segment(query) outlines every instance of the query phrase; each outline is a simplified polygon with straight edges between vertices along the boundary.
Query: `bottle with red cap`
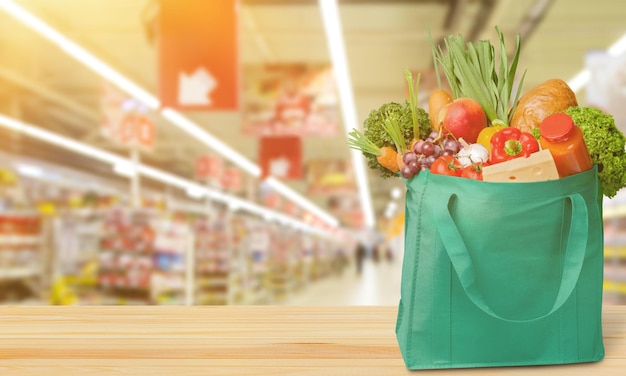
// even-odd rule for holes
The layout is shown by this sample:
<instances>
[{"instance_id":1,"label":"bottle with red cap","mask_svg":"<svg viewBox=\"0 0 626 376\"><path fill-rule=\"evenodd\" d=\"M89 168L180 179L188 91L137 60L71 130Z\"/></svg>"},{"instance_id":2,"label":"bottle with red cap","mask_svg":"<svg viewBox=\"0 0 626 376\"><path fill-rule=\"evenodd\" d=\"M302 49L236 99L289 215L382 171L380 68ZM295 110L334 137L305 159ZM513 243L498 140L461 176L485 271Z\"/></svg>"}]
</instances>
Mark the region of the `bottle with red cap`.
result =
<instances>
[{"instance_id":1,"label":"bottle with red cap","mask_svg":"<svg viewBox=\"0 0 626 376\"><path fill-rule=\"evenodd\" d=\"M561 178L591 169L593 164L584 140L582 132L569 115L564 113L556 113L546 117L541 123L539 128L540 132L540 143L543 149L549 149L554 159L558 171Z\"/></svg>"}]
</instances>

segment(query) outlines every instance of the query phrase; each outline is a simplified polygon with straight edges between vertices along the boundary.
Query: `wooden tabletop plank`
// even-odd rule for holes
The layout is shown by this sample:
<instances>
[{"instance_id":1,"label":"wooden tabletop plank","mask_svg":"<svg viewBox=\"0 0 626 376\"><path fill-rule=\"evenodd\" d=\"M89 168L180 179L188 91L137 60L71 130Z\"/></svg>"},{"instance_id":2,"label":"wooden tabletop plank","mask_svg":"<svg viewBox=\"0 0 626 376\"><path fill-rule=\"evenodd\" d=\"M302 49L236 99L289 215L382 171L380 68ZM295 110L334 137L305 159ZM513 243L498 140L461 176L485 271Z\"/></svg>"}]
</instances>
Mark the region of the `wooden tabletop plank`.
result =
<instances>
[{"instance_id":1,"label":"wooden tabletop plank","mask_svg":"<svg viewBox=\"0 0 626 376\"><path fill-rule=\"evenodd\" d=\"M160 307L154 306L125 307L113 306L77 306L73 307L0 307L0 375L289 375L402 375L415 374L406 370L395 338L396 307L310 307L278 306ZM606 306L603 313L603 329L606 357L602 362L561 366L521 367L426 371L439 376L466 374L471 375L534 375L548 372L552 375L626 375L626 307Z\"/></svg>"}]
</instances>

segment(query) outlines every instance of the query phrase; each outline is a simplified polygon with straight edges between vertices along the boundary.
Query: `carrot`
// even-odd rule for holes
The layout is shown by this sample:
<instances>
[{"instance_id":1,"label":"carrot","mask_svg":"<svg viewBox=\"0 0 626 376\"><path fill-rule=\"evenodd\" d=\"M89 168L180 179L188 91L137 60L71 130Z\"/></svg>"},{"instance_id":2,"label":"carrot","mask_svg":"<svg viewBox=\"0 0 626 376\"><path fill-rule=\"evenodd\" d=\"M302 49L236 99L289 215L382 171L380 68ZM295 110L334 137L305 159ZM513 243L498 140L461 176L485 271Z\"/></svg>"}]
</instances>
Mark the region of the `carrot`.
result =
<instances>
[{"instance_id":1,"label":"carrot","mask_svg":"<svg viewBox=\"0 0 626 376\"><path fill-rule=\"evenodd\" d=\"M393 172L399 172L400 168L398 164L398 155L402 156L391 147L387 147L385 146L380 148L380 153L377 157L377 161L384 167L388 169Z\"/></svg>"},{"instance_id":2,"label":"carrot","mask_svg":"<svg viewBox=\"0 0 626 376\"><path fill-rule=\"evenodd\" d=\"M399 169L400 171L404 166L405 164L403 160L404 154L402 153L396 153L396 162Z\"/></svg>"},{"instance_id":3,"label":"carrot","mask_svg":"<svg viewBox=\"0 0 626 376\"><path fill-rule=\"evenodd\" d=\"M435 89L431 94L429 98L429 115L432 129L439 131L440 127L439 116L438 116L441 109L446 105L452 102L452 98L451 94L446 91L442 89Z\"/></svg>"},{"instance_id":4,"label":"carrot","mask_svg":"<svg viewBox=\"0 0 626 376\"><path fill-rule=\"evenodd\" d=\"M357 130L354 129L349 133L349 137L347 141L349 147L353 149L359 150L364 153L375 155L380 165L395 173L401 169L398 167L397 158L398 154L394 148L385 146L379 147Z\"/></svg>"},{"instance_id":5,"label":"carrot","mask_svg":"<svg viewBox=\"0 0 626 376\"><path fill-rule=\"evenodd\" d=\"M422 141L418 138L415 138L411 141L408 151L413 151L414 149L415 144L420 141Z\"/></svg>"}]
</instances>

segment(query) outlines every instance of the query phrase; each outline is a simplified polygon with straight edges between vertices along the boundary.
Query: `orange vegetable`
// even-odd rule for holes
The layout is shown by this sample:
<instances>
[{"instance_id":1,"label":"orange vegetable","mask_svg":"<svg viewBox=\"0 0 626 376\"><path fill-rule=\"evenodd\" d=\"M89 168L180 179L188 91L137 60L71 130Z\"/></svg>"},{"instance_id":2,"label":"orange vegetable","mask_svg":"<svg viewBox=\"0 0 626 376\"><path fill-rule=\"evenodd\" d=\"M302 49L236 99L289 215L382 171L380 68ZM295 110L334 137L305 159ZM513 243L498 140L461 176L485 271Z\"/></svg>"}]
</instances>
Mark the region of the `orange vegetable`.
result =
<instances>
[{"instance_id":1,"label":"orange vegetable","mask_svg":"<svg viewBox=\"0 0 626 376\"><path fill-rule=\"evenodd\" d=\"M400 167L398 165L398 153L391 147L387 147L385 146L380 148L380 154L378 154L376 158L380 165L386 168L395 173L400 171Z\"/></svg>"},{"instance_id":2,"label":"orange vegetable","mask_svg":"<svg viewBox=\"0 0 626 376\"><path fill-rule=\"evenodd\" d=\"M453 101L452 95L448 92L442 89L435 89L431 94L429 98L429 115L432 129L438 131L440 128L440 124L438 116L439 113L442 108Z\"/></svg>"}]
</instances>

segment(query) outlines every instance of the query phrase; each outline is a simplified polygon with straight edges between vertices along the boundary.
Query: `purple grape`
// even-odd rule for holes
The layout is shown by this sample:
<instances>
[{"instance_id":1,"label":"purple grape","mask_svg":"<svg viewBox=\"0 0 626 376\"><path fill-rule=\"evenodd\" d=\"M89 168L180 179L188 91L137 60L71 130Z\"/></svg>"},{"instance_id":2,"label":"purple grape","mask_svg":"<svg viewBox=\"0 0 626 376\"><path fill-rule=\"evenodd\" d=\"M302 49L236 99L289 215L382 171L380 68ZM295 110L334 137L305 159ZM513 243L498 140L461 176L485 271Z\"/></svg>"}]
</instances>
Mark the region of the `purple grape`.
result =
<instances>
[{"instance_id":1,"label":"purple grape","mask_svg":"<svg viewBox=\"0 0 626 376\"><path fill-rule=\"evenodd\" d=\"M449 150L453 152L455 154L459 151L460 147L460 145L456 140L452 139L448 139L444 142L443 147L445 150Z\"/></svg>"},{"instance_id":2,"label":"purple grape","mask_svg":"<svg viewBox=\"0 0 626 376\"><path fill-rule=\"evenodd\" d=\"M404 163L404 164L408 164L412 161L418 160L417 159L417 155L412 152L408 152L403 155L402 159Z\"/></svg>"},{"instance_id":3,"label":"purple grape","mask_svg":"<svg viewBox=\"0 0 626 376\"><path fill-rule=\"evenodd\" d=\"M438 138L439 136L439 132L437 131L433 131L427 136L432 139L433 139L433 140Z\"/></svg>"},{"instance_id":4,"label":"purple grape","mask_svg":"<svg viewBox=\"0 0 626 376\"><path fill-rule=\"evenodd\" d=\"M428 164L426 165L431 166L437 158L433 155L429 155L425 160L425 164Z\"/></svg>"},{"instance_id":5,"label":"purple grape","mask_svg":"<svg viewBox=\"0 0 626 376\"><path fill-rule=\"evenodd\" d=\"M427 157L432 155L434 153L435 149L435 145L430 141L425 141L423 145L422 146L422 154Z\"/></svg>"},{"instance_id":6,"label":"purple grape","mask_svg":"<svg viewBox=\"0 0 626 376\"><path fill-rule=\"evenodd\" d=\"M414 174L418 172L420 168L421 165L417 159L416 159L409 162L408 165L410 169Z\"/></svg>"},{"instance_id":7,"label":"purple grape","mask_svg":"<svg viewBox=\"0 0 626 376\"><path fill-rule=\"evenodd\" d=\"M413 147L413 153L418 154L423 154L422 149L423 145L425 141L421 140L420 140L416 142Z\"/></svg>"},{"instance_id":8,"label":"purple grape","mask_svg":"<svg viewBox=\"0 0 626 376\"><path fill-rule=\"evenodd\" d=\"M401 174L403 178L408 179L412 178L414 174L413 172L408 165L405 165L401 170Z\"/></svg>"},{"instance_id":9,"label":"purple grape","mask_svg":"<svg viewBox=\"0 0 626 376\"><path fill-rule=\"evenodd\" d=\"M442 156L452 156L456 153L450 150L446 149L444 151L443 149Z\"/></svg>"},{"instance_id":10,"label":"purple grape","mask_svg":"<svg viewBox=\"0 0 626 376\"><path fill-rule=\"evenodd\" d=\"M425 170L430 170L430 166L426 165L421 165L420 170L424 171Z\"/></svg>"},{"instance_id":11,"label":"purple grape","mask_svg":"<svg viewBox=\"0 0 626 376\"><path fill-rule=\"evenodd\" d=\"M442 149L439 145L435 145L434 147L434 151L432 155L436 157L437 158L441 155L442 151Z\"/></svg>"}]
</instances>

